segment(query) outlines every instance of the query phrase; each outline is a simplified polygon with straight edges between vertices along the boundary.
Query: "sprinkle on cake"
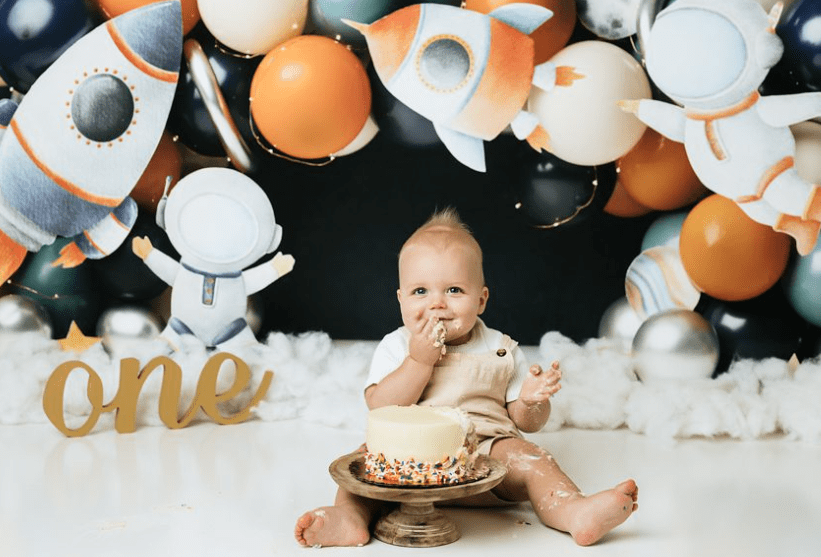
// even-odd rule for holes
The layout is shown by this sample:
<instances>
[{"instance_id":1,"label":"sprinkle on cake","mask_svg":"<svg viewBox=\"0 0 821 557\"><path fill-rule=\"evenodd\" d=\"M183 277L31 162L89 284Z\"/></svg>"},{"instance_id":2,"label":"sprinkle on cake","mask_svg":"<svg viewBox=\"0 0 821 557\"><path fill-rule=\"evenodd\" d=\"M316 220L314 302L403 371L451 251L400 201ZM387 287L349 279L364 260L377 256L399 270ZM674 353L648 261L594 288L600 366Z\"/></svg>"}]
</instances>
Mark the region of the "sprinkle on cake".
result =
<instances>
[{"instance_id":1,"label":"sprinkle on cake","mask_svg":"<svg viewBox=\"0 0 821 557\"><path fill-rule=\"evenodd\" d=\"M386 406L369 412L365 459L365 481L390 485L445 485L462 483L470 476L476 456L476 446L472 423L463 412L454 408L419 406Z\"/></svg>"}]
</instances>

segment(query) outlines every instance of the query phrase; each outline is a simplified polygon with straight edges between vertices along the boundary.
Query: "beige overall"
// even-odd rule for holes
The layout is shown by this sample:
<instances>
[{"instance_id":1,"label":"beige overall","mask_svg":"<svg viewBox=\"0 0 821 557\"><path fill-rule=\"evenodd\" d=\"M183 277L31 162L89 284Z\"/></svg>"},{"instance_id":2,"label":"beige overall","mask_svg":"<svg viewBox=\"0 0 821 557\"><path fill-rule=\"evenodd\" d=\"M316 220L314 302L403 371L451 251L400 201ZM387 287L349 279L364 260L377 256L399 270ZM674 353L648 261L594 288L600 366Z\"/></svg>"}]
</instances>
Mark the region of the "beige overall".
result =
<instances>
[{"instance_id":1,"label":"beige overall","mask_svg":"<svg viewBox=\"0 0 821 557\"><path fill-rule=\"evenodd\" d=\"M419 401L419 405L459 407L468 414L475 426L479 444L478 449L480 454L488 455L494 440L522 436L508 415L506 408L506 390L514 372L513 350L518 344L504 334L499 349L482 354L469 354L454 352L447 352L434 369L432 376Z\"/></svg>"}]
</instances>

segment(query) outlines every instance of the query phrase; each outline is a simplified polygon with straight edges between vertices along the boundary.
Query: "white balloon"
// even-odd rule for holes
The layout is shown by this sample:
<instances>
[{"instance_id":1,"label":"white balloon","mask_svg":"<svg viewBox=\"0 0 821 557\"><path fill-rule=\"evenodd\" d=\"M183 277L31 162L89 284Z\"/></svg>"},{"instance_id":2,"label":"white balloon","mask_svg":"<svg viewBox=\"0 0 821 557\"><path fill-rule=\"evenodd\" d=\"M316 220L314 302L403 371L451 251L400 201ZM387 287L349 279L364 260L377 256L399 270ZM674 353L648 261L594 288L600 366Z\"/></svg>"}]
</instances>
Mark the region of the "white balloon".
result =
<instances>
[{"instance_id":1,"label":"white balloon","mask_svg":"<svg viewBox=\"0 0 821 557\"><path fill-rule=\"evenodd\" d=\"M358 151L367 145L377 135L379 128L372 115L369 116L356 138L344 148L334 154L334 156L345 156Z\"/></svg>"},{"instance_id":2,"label":"white balloon","mask_svg":"<svg viewBox=\"0 0 821 557\"><path fill-rule=\"evenodd\" d=\"M215 38L227 47L244 54L253 55L265 54L281 43L302 33L305 27L308 11L308 0L197 0L202 21Z\"/></svg>"}]
</instances>

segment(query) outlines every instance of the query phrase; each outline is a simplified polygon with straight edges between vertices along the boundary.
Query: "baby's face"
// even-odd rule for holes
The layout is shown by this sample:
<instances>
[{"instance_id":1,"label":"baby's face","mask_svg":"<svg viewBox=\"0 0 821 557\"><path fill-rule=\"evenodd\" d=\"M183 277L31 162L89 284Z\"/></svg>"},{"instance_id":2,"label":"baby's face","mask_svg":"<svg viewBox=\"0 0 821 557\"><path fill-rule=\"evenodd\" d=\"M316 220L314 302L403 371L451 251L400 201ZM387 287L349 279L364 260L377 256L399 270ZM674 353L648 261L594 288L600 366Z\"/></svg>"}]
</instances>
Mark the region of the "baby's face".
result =
<instances>
[{"instance_id":1,"label":"baby's face","mask_svg":"<svg viewBox=\"0 0 821 557\"><path fill-rule=\"evenodd\" d=\"M436 316L444 325L447 332L445 343L453 345L462 344L468 340L479 315L484 311L488 296L488 290L484 285L479 254L468 245L459 242L443 247L420 242L406 247L400 259L399 272L400 287L398 293L403 322L412 331L417 330L420 323Z\"/></svg>"}]
</instances>

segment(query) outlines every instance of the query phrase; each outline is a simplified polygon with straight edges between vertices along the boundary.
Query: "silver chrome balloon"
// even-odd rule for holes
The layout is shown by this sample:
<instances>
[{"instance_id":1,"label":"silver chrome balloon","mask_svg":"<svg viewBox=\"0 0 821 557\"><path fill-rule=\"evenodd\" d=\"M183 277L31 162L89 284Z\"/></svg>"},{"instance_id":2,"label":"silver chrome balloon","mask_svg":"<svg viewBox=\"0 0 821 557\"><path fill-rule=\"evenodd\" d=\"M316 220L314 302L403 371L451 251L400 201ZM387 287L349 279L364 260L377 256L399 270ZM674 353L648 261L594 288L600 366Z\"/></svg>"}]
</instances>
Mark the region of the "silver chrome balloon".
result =
<instances>
[{"instance_id":1,"label":"silver chrome balloon","mask_svg":"<svg viewBox=\"0 0 821 557\"><path fill-rule=\"evenodd\" d=\"M114 347L121 348L135 344L139 341L151 340L158 336L161 329L159 319L147 309L135 306L119 306L105 310L98 320L97 327L97 335L102 338L103 345L109 349Z\"/></svg>"},{"instance_id":2,"label":"silver chrome balloon","mask_svg":"<svg viewBox=\"0 0 821 557\"><path fill-rule=\"evenodd\" d=\"M49 339L52 334L52 327L50 318L46 310L41 305L31 298L15 294L8 294L0 298L0 335L4 336L19 333L38 333Z\"/></svg>"},{"instance_id":3,"label":"silver chrome balloon","mask_svg":"<svg viewBox=\"0 0 821 557\"><path fill-rule=\"evenodd\" d=\"M634 369L640 380L646 382L665 380L682 380L689 381L710 378L715 370L719 356L719 344L716 332L710 323L702 316L696 312L684 309L678 309L656 314L648 318L639 328L633 340L633 357Z\"/></svg>"},{"instance_id":4,"label":"silver chrome balloon","mask_svg":"<svg viewBox=\"0 0 821 557\"><path fill-rule=\"evenodd\" d=\"M622 352L626 354L630 353L634 336L643 322L642 318L635 312L626 297L621 297L613 302L605 311L600 320L598 332L599 337L615 341Z\"/></svg>"}]
</instances>

